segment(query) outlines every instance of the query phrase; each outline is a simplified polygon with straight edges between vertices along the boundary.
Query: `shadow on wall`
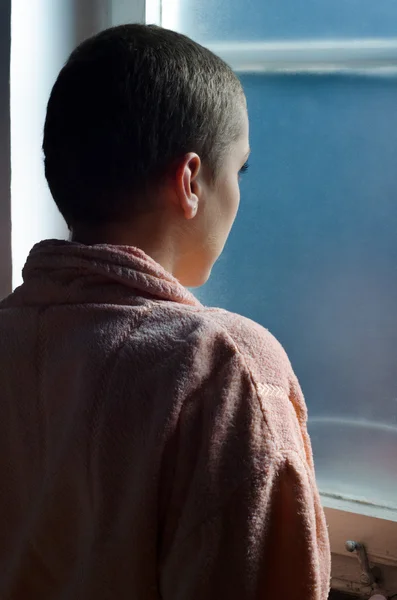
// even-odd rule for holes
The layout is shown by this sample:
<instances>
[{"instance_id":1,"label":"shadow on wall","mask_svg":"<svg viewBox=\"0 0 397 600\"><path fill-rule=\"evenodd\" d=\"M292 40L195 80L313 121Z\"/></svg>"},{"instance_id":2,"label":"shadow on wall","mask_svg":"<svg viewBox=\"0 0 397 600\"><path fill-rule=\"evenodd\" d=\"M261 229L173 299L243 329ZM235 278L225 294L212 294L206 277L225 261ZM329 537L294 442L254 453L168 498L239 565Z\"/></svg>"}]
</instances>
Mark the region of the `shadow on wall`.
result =
<instances>
[{"instance_id":1,"label":"shadow on wall","mask_svg":"<svg viewBox=\"0 0 397 600\"><path fill-rule=\"evenodd\" d=\"M86 39L111 25L112 17L112 10L111 6L112 2L108 0L84 0L84 3L80 0L72 0L71 5L71 9L74 13L72 18L74 33L74 43L71 44L72 49Z\"/></svg>"},{"instance_id":2,"label":"shadow on wall","mask_svg":"<svg viewBox=\"0 0 397 600\"><path fill-rule=\"evenodd\" d=\"M9 84L10 74L11 12L11 0L1 0L0 5L0 299L6 296L11 291L12 279L11 256L11 217L10 194L11 175L10 156L10 88Z\"/></svg>"}]
</instances>

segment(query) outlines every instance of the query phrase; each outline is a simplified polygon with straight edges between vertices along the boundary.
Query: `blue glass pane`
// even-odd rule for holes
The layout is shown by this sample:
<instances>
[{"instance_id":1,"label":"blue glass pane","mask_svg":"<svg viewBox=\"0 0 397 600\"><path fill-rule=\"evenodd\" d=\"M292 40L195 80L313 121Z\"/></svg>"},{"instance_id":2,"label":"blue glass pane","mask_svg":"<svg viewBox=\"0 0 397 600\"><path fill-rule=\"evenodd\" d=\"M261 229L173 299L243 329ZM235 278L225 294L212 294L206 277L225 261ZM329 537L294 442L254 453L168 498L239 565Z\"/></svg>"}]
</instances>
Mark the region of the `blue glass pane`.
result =
<instances>
[{"instance_id":1,"label":"blue glass pane","mask_svg":"<svg viewBox=\"0 0 397 600\"><path fill-rule=\"evenodd\" d=\"M295 0L206 0L163 0L163 21L165 26L180 30L194 38L204 41L276 39L291 38L295 39L310 38L319 38L392 37L396 36L397 4L396 0L307 0L303 3Z\"/></svg>"},{"instance_id":2,"label":"blue glass pane","mask_svg":"<svg viewBox=\"0 0 397 600\"><path fill-rule=\"evenodd\" d=\"M219 305L252 318L270 329L285 346L304 389L312 421L311 430L319 478L322 487L380 503L397 503L397 132L397 79L297 75L293 76L246 76L241 77L247 94L250 114L252 155L249 169L242 182L242 201L239 215L224 254L214 269L212 279L198 294L206 304Z\"/></svg>"}]
</instances>

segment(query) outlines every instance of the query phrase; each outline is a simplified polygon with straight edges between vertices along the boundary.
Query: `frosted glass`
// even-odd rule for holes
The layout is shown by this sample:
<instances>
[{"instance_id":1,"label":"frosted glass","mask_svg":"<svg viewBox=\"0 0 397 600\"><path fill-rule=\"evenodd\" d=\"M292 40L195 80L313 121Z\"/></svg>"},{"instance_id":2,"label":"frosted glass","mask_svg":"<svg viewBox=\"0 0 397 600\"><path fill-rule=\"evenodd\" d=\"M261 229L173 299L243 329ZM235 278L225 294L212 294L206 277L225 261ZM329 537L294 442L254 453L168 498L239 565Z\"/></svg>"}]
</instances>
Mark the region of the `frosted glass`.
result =
<instances>
[{"instance_id":1,"label":"frosted glass","mask_svg":"<svg viewBox=\"0 0 397 600\"><path fill-rule=\"evenodd\" d=\"M215 267L210 282L197 293L206 304L219 305L252 318L270 329L285 346L303 387L311 416L310 427L320 488L327 493L353 498L366 503L397 507L397 110L397 79L312 75L276 76L244 75L242 79L247 95L250 115L252 156L248 173L243 176L241 210L224 254Z\"/></svg>"},{"instance_id":2,"label":"frosted glass","mask_svg":"<svg viewBox=\"0 0 397 600\"><path fill-rule=\"evenodd\" d=\"M291 0L162 0L162 22L164 26L181 31L201 41L277 39L290 38L296 39L309 38L396 37L397 5L396 0L307 0L301 2Z\"/></svg>"}]
</instances>

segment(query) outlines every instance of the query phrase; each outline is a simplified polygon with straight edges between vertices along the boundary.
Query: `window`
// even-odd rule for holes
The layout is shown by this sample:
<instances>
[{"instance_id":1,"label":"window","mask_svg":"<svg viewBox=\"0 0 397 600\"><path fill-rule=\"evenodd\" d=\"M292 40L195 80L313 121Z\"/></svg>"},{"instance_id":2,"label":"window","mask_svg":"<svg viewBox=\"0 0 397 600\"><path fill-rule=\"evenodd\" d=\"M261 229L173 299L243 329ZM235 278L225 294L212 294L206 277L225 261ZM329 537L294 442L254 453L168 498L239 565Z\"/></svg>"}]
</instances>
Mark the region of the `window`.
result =
<instances>
[{"instance_id":1,"label":"window","mask_svg":"<svg viewBox=\"0 0 397 600\"><path fill-rule=\"evenodd\" d=\"M310 425L320 486L325 497L341 496L357 503L357 510L366 514L381 513L397 519L397 313L396 240L397 220L397 39L390 38L397 15L397 6L394 1L372 2L312 0L303 8L293 0L256 2L200 0L178 3L173 0L163 0L162 11L163 23L184 32L219 51L239 72L247 94L250 115L252 155L249 175L242 185L242 209L228 246L209 283L199 292L203 300L244 314L269 327L284 344L302 381L311 415Z\"/></svg>"},{"instance_id":2,"label":"window","mask_svg":"<svg viewBox=\"0 0 397 600\"><path fill-rule=\"evenodd\" d=\"M252 156L248 175L243 179L241 211L225 251L207 285L198 292L201 301L247 315L270 329L285 346L304 389L310 413L309 428L313 445L318 481L329 518L333 551L342 553L345 540L353 535L367 542L373 559L397 565L397 176L397 36L397 5L394 0L309 0L303 4L292 0L162 0L160 24L187 34L220 54L239 73L246 91L250 116Z\"/></svg>"}]
</instances>

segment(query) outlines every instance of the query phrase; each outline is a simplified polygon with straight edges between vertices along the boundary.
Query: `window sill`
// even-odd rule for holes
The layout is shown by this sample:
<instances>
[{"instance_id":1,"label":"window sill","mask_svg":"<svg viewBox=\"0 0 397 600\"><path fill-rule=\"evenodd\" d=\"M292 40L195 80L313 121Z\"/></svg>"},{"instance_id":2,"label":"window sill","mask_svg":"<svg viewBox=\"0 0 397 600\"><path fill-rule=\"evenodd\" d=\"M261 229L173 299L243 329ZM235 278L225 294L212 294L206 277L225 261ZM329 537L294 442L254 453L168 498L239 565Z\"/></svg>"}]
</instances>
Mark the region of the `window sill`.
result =
<instances>
[{"instance_id":1,"label":"window sill","mask_svg":"<svg viewBox=\"0 0 397 600\"><path fill-rule=\"evenodd\" d=\"M329 507L329 498L323 498L326 516L328 522L331 547L333 558L332 565L332 589L352 593L368 595L371 590L360 581L361 572L357 557L346 551L345 544L348 539L363 543L366 547L372 567L376 565L380 567L382 574L382 587L387 594L391 595L397 593L397 520L394 514L394 520L357 513L357 506L354 508L350 501L338 500L340 507ZM340 509L344 502L344 509ZM380 514L377 508L377 514Z\"/></svg>"},{"instance_id":2,"label":"window sill","mask_svg":"<svg viewBox=\"0 0 397 600\"><path fill-rule=\"evenodd\" d=\"M334 509L348 513L352 513L364 516L393 522L397 524L397 507L389 505L377 505L373 503L361 501L354 498L343 496L337 494L327 493L323 491L321 494L322 502L324 507L330 509Z\"/></svg>"}]
</instances>

